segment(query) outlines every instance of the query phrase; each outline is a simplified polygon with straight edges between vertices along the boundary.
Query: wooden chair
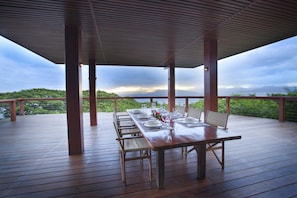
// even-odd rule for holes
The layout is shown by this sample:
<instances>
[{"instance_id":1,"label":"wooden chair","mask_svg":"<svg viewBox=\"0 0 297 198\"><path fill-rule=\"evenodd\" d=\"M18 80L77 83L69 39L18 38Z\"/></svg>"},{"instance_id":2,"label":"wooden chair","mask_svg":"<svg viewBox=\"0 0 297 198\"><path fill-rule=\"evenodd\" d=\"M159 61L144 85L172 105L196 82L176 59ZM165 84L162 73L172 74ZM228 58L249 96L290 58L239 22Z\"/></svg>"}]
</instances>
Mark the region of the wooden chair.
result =
<instances>
[{"instance_id":1,"label":"wooden chair","mask_svg":"<svg viewBox=\"0 0 297 198\"><path fill-rule=\"evenodd\" d=\"M205 123L209 124L213 126L221 128L225 130L227 130L228 114L226 113L222 113L211 111L208 110L205 117ZM219 142L209 143L207 145L206 151L211 151L214 155L221 166L223 170L224 168L224 154L225 150L224 141L217 141ZM221 156L220 158L217 152L216 152L217 150L221 150ZM195 149L193 148L187 152L187 154L193 150Z\"/></svg>"},{"instance_id":2,"label":"wooden chair","mask_svg":"<svg viewBox=\"0 0 297 198\"><path fill-rule=\"evenodd\" d=\"M113 113L118 119L125 120L131 120L131 118L128 113L129 112L118 112L114 109Z\"/></svg>"},{"instance_id":3,"label":"wooden chair","mask_svg":"<svg viewBox=\"0 0 297 198\"><path fill-rule=\"evenodd\" d=\"M117 138L116 140L119 142L120 150L120 154L121 174L122 180L125 184L126 186L126 163L127 161L136 160L141 160L142 163L144 159L148 159L149 173L150 181L152 181L152 165L151 154L151 150L148 144L144 138L140 136L130 137L123 137L123 133L122 135L116 127L115 130L116 128ZM134 153L130 157L129 153Z\"/></svg>"},{"instance_id":4,"label":"wooden chair","mask_svg":"<svg viewBox=\"0 0 297 198\"><path fill-rule=\"evenodd\" d=\"M222 113L211 111L208 110L206 114L205 121L205 123L209 124L213 126L219 127L225 130L227 130L228 114L226 113ZM217 160L220 164L223 170L224 168L224 151L225 153L224 141L219 141L217 142L208 144L206 149L207 151L211 151L213 153ZM218 153L217 155L216 150L221 150L221 158L219 158Z\"/></svg>"},{"instance_id":5,"label":"wooden chair","mask_svg":"<svg viewBox=\"0 0 297 198\"><path fill-rule=\"evenodd\" d=\"M127 121L119 121L115 115L113 118L113 122L115 130L116 130L120 137L122 137L126 135L135 136L140 136L141 134L140 130L139 129L136 125L135 126L133 121L133 125L129 120L127 125Z\"/></svg>"},{"instance_id":6,"label":"wooden chair","mask_svg":"<svg viewBox=\"0 0 297 198\"><path fill-rule=\"evenodd\" d=\"M119 123L117 124L121 127L136 127L135 123L133 121L128 114L129 117L124 116L124 117L119 116L116 112L113 112L113 121Z\"/></svg>"},{"instance_id":7,"label":"wooden chair","mask_svg":"<svg viewBox=\"0 0 297 198\"><path fill-rule=\"evenodd\" d=\"M221 113L208 110L205 117L205 123L218 127L219 127L225 130L227 129L228 115L227 113Z\"/></svg>"}]
</instances>

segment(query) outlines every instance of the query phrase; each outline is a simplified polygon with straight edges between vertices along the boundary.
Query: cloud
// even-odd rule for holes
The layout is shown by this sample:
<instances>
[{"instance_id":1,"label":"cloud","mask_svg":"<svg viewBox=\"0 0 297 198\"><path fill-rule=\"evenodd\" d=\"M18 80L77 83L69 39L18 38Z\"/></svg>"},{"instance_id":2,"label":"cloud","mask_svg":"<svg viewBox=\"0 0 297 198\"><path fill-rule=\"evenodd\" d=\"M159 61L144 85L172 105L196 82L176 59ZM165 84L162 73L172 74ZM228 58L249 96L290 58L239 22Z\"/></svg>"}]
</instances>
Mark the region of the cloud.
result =
<instances>
[{"instance_id":1,"label":"cloud","mask_svg":"<svg viewBox=\"0 0 297 198\"><path fill-rule=\"evenodd\" d=\"M63 72L59 67L59 66L20 46L7 40L0 36L0 67L1 71L0 84L0 92L8 92L17 91L25 89L38 88L61 89L65 89L65 76Z\"/></svg>"},{"instance_id":2,"label":"cloud","mask_svg":"<svg viewBox=\"0 0 297 198\"><path fill-rule=\"evenodd\" d=\"M218 62L218 84L219 88L229 88L244 87L248 88L264 86L297 86L297 53L297 36L292 38L243 53L238 55L223 59ZM65 65L57 65L22 47L0 36L0 92L18 91L24 89L39 88L60 89L65 90ZM168 86L168 70L163 68L149 67L141 67L109 66L96 66L97 88L98 89L116 93L129 92L150 92L158 90L167 90ZM204 72L203 67L198 67L193 69L181 68L176 68L175 73L176 89L182 90L203 92L204 82ZM82 67L83 90L87 90L89 86L88 71L88 65Z\"/></svg>"},{"instance_id":3,"label":"cloud","mask_svg":"<svg viewBox=\"0 0 297 198\"><path fill-rule=\"evenodd\" d=\"M146 92L151 92L159 90L168 90L168 69L152 67L134 67L112 66L97 66L98 89L116 93L120 94L124 92L129 93L133 93L137 92L141 93ZM201 89L201 85L203 84L203 68L185 69L177 68L175 72L176 89L187 90L194 90Z\"/></svg>"},{"instance_id":4,"label":"cloud","mask_svg":"<svg viewBox=\"0 0 297 198\"><path fill-rule=\"evenodd\" d=\"M262 47L234 56L224 59L219 61L218 65L219 67L218 72L219 70L218 80L220 85L226 87L230 86L241 87L246 86L250 87L269 86L288 86L292 84L296 83L297 69L296 60L297 62L297 54L295 53L297 50L297 37L292 37L294 38L289 39Z\"/></svg>"},{"instance_id":5,"label":"cloud","mask_svg":"<svg viewBox=\"0 0 297 198\"><path fill-rule=\"evenodd\" d=\"M100 82L104 83L104 85L100 84L97 86L104 86L104 88L109 88L111 89L120 86L128 86L133 85L150 87L162 85L167 83L167 79L165 78L164 80L164 74L166 73L163 68L141 67L135 67L113 66L97 66L97 77Z\"/></svg>"}]
</instances>

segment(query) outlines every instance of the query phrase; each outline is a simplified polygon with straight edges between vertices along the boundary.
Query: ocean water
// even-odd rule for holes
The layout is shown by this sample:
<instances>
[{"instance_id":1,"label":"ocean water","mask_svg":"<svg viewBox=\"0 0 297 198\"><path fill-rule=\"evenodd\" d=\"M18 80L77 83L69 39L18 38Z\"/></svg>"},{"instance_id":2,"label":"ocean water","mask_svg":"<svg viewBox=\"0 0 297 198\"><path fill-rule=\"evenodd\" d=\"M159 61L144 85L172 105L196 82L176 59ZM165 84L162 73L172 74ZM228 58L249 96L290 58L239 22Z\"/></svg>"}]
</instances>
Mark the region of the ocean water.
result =
<instances>
[{"instance_id":1,"label":"ocean water","mask_svg":"<svg viewBox=\"0 0 297 198\"><path fill-rule=\"evenodd\" d=\"M168 100L167 98L165 99L153 99L154 102L156 102L161 105L163 104L165 104L163 105L168 104ZM181 106L185 106L186 102L186 100L184 99L176 99L175 102L176 105ZM142 103L149 103L150 101L149 97L148 99L135 99L137 102ZM189 99L189 104L194 103L200 100L204 100L202 99Z\"/></svg>"}]
</instances>

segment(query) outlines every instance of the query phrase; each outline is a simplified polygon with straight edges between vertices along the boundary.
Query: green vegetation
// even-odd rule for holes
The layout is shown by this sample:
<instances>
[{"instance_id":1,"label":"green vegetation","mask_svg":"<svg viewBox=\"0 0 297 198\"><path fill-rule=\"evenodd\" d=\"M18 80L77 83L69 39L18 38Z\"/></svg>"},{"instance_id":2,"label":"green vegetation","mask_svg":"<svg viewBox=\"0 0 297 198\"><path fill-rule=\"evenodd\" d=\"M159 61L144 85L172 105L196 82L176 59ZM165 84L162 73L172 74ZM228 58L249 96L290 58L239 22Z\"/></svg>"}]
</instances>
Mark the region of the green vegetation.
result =
<instances>
[{"instance_id":1,"label":"green vegetation","mask_svg":"<svg viewBox=\"0 0 297 198\"><path fill-rule=\"evenodd\" d=\"M278 100L262 100L240 99L236 99L232 98L230 101L231 114L278 119L279 106L278 105ZM66 100L62 100L26 101L24 107L24 111L26 115L39 114L51 114L66 113ZM29 90L23 90L19 92L0 93L0 99L40 98L65 98L66 96L66 91L42 89L33 89ZM114 98L122 98L113 93L107 93L103 91L97 91L97 97L99 98L97 101L97 112L112 112L114 109ZM142 104L151 105L147 102L141 103L133 99L117 99L117 111L124 111L127 109L136 108L140 108ZM286 120L297 122L297 101L286 101L285 106ZM226 112L226 99L218 99L218 112ZM0 104L0 114L4 114L7 118L9 115L9 104ZM297 89L293 90L286 90L288 94L273 94L267 96L297 96ZM204 109L204 99L200 99L196 102L189 105L196 108ZM83 101L83 112L89 112L89 101L85 99ZM83 91L83 97L88 99L89 95L89 91ZM160 104L156 101L156 106L164 105L167 109L167 104ZM20 106L18 103L17 108L17 115L20 111ZM99 99L101 98L113 98L111 99ZM237 97L241 95L233 95Z\"/></svg>"},{"instance_id":2,"label":"green vegetation","mask_svg":"<svg viewBox=\"0 0 297 198\"><path fill-rule=\"evenodd\" d=\"M230 106L231 114L258 117L275 119L279 119L279 109L278 100L261 100L241 99L230 99ZM286 101L285 106L285 117L287 121L292 121L297 122L297 101ZM218 112L226 112L226 99L218 99ZM293 90L286 90L288 94L273 94L267 96L297 96L297 89ZM189 105L196 108L204 109L204 100L199 100L199 101ZM242 96L237 94L236 96ZM254 94L249 96L255 96Z\"/></svg>"},{"instance_id":3,"label":"green vegetation","mask_svg":"<svg viewBox=\"0 0 297 198\"><path fill-rule=\"evenodd\" d=\"M53 114L66 113L66 100L49 100L39 101L29 100L31 101L26 101L24 107L24 111L25 115L42 114ZM32 98L66 98L66 91L57 90L39 89L32 89L30 90L23 90L19 92L0 93L0 99L9 99ZM112 112L114 109L114 99L98 99L97 102L97 112ZM117 101L118 111L124 111L129 108L140 108L142 105L133 99L122 99ZM97 91L97 98L104 98L108 97L111 98L120 97L113 93L107 93L103 91ZM5 117L9 117L9 104L0 104L0 113L4 113ZM83 112L89 112L89 101L86 99L83 102ZM89 91L83 91L83 98L89 98ZM20 105L17 105L17 113L19 116L20 110Z\"/></svg>"}]
</instances>

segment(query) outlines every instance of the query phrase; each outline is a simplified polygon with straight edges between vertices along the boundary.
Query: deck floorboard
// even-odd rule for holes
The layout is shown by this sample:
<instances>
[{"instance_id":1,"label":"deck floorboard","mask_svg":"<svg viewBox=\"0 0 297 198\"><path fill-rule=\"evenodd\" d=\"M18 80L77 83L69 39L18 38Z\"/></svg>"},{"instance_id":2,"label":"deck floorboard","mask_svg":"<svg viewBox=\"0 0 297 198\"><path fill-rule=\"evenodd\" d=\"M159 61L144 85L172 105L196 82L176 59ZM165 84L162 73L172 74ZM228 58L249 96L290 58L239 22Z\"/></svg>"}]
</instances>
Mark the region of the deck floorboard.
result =
<instances>
[{"instance_id":1,"label":"deck floorboard","mask_svg":"<svg viewBox=\"0 0 297 198\"><path fill-rule=\"evenodd\" d=\"M297 197L297 123L289 122L281 123L277 120L231 115L228 122L228 129L242 135L242 140L226 141L225 169L221 170L220 166L210 152L207 153L207 163L206 178L202 180L196 180L196 154L192 151L186 159L182 158L181 149L166 150L165 161L166 188L161 190L156 188L154 174L152 183L149 181L148 168L146 161L142 164L138 161L131 161L127 163L127 187L121 181L118 144L115 140L116 136L112 122L112 113L98 113L98 126L90 127L89 122L89 114L84 114L84 154L69 156L68 151L66 114L50 115L18 116L15 122L0 121L0 197L117 197L121 198L126 197L165 197L234 197ZM155 163L156 157L153 151L153 175L156 170Z\"/></svg>"}]
</instances>

